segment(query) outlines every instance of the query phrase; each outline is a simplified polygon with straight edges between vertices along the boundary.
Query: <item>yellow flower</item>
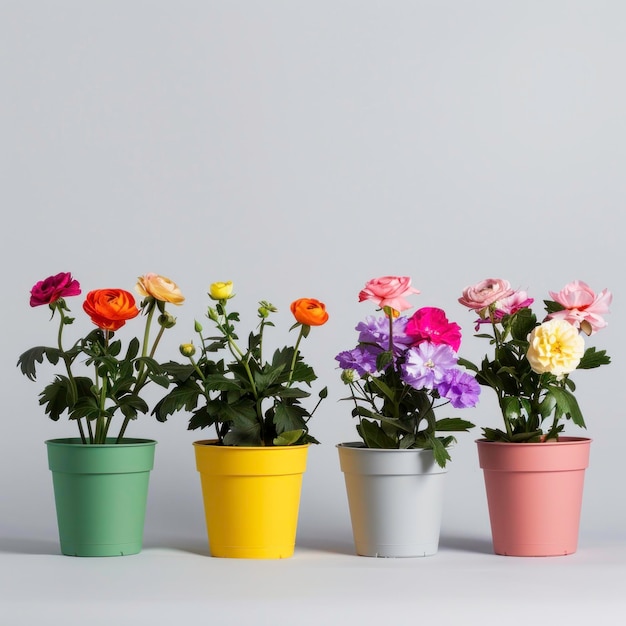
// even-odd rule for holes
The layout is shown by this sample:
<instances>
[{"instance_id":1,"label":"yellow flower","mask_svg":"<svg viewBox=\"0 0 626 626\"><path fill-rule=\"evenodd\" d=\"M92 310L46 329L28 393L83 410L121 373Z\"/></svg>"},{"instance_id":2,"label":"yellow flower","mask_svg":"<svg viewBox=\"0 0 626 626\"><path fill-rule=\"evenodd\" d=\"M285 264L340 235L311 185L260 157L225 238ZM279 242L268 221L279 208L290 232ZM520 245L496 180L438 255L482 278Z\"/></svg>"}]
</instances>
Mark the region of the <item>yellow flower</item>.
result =
<instances>
[{"instance_id":1,"label":"yellow flower","mask_svg":"<svg viewBox=\"0 0 626 626\"><path fill-rule=\"evenodd\" d=\"M193 356L194 355L196 351L195 346L191 343L184 343L179 346L180 353L184 356L189 357Z\"/></svg>"},{"instance_id":2,"label":"yellow flower","mask_svg":"<svg viewBox=\"0 0 626 626\"><path fill-rule=\"evenodd\" d=\"M568 322L558 319L552 319L536 327L529 336L529 346L527 357L531 367L534 371L541 374L547 372L559 377L568 374L576 369L584 353L584 340L576 328Z\"/></svg>"},{"instance_id":3,"label":"yellow flower","mask_svg":"<svg viewBox=\"0 0 626 626\"><path fill-rule=\"evenodd\" d=\"M233 285L232 280L227 282L216 282L211 284L209 292L210 297L215 300L226 300L232 297Z\"/></svg>"},{"instance_id":4,"label":"yellow flower","mask_svg":"<svg viewBox=\"0 0 626 626\"><path fill-rule=\"evenodd\" d=\"M139 277L136 286L136 290L141 296L146 297L150 296L157 300L178 305L182 304L185 299L177 285L168 278L159 275L154 273L148 273L143 276Z\"/></svg>"}]
</instances>

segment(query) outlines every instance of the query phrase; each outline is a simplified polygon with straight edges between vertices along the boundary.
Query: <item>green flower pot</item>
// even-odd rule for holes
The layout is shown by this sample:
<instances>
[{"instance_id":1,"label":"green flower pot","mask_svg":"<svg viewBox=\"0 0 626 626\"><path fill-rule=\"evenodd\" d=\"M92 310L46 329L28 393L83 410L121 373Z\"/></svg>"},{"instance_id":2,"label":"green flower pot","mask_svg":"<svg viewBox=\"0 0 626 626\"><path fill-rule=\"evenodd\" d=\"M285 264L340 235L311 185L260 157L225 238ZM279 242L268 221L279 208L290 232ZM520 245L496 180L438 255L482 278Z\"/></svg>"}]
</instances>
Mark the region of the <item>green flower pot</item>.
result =
<instances>
[{"instance_id":1,"label":"green flower pot","mask_svg":"<svg viewBox=\"0 0 626 626\"><path fill-rule=\"evenodd\" d=\"M107 444L95 445L82 444L80 438L65 438L46 441L49 465L52 474L61 550L62 554L72 556L115 556L135 554L141 552L150 471L153 467L156 440L124 438L120 444L114 444L115 439L107 440Z\"/></svg>"}]
</instances>

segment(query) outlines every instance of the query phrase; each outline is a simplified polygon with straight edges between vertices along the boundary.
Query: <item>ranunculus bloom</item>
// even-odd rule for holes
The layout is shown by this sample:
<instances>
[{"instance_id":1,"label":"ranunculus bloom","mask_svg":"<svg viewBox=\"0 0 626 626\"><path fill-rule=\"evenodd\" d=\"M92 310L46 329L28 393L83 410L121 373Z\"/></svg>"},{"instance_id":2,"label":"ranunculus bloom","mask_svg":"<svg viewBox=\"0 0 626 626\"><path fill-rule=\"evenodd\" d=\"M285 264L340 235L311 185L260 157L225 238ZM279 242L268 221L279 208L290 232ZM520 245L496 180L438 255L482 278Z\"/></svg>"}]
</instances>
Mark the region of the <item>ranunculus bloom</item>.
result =
<instances>
[{"instance_id":1,"label":"ranunculus bloom","mask_svg":"<svg viewBox=\"0 0 626 626\"><path fill-rule=\"evenodd\" d=\"M325 324L329 317L324 303L312 298L301 298L291 303L290 308L292 313L297 321L303 325L314 326L319 326Z\"/></svg>"},{"instance_id":2,"label":"ranunculus bloom","mask_svg":"<svg viewBox=\"0 0 626 626\"><path fill-rule=\"evenodd\" d=\"M559 293L549 292L554 301L563 306L564 310L551 313L548 317L552 319L562 319L572 324L578 328L582 328L588 335L608 326L602 315L609 312L609 307L612 301L612 294L606 289L597 295L584 281L573 281L565 286Z\"/></svg>"},{"instance_id":3,"label":"ranunculus bloom","mask_svg":"<svg viewBox=\"0 0 626 626\"><path fill-rule=\"evenodd\" d=\"M442 398L448 399L454 408L470 408L477 405L480 393L480 386L474 377L466 372L459 369L452 369L447 371L444 378L437 386L437 390Z\"/></svg>"},{"instance_id":4,"label":"ranunculus bloom","mask_svg":"<svg viewBox=\"0 0 626 626\"><path fill-rule=\"evenodd\" d=\"M527 357L531 367L537 373L550 373L559 377L568 374L576 369L584 353L584 341L575 326L565 320L557 319L552 319L534 328L529 337L529 347L527 353Z\"/></svg>"},{"instance_id":5,"label":"ranunculus bloom","mask_svg":"<svg viewBox=\"0 0 626 626\"><path fill-rule=\"evenodd\" d=\"M458 300L461 304L473 310L480 311L487 308L492 304L513 294L514 292L508 281L501 279L488 278L472 286L466 287L463 291L463 295Z\"/></svg>"},{"instance_id":6,"label":"ranunculus bloom","mask_svg":"<svg viewBox=\"0 0 626 626\"><path fill-rule=\"evenodd\" d=\"M36 283L31 290L30 301L30 306L33 307L54 303L58 299L81 294L79 282L73 279L71 273L61 272Z\"/></svg>"},{"instance_id":7,"label":"ranunculus bloom","mask_svg":"<svg viewBox=\"0 0 626 626\"><path fill-rule=\"evenodd\" d=\"M179 306L185 299L177 285L170 279L154 273L148 273L138 278L136 286L136 291L143 297L151 296L157 300L171 303Z\"/></svg>"},{"instance_id":8,"label":"ranunculus bloom","mask_svg":"<svg viewBox=\"0 0 626 626\"><path fill-rule=\"evenodd\" d=\"M212 299L217 300L224 300L228 299L232 297L233 285L233 281L229 281L225 282L215 282L210 285L209 291L209 295Z\"/></svg>"},{"instance_id":9,"label":"ranunculus bloom","mask_svg":"<svg viewBox=\"0 0 626 626\"><path fill-rule=\"evenodd\" d=\"M387 307L392 309L397 312L409 309L412 305L404 297L413 294L419 294L420 291L410 286L411 281L410 277L385 276L380 278L373 279L367 282L364 288L359 294L359 302L370 300L374 301L381 309Z\"/></svg>"},{"instance_id":10,"label":"ranunculus bloom","mask_svg":"<svg viewBox=\"0 0 626 626\"><path fill-rule=\"evenodd\" d=\"M95 325L104 330L115 331L122 327L126 321L135 317L139 314L133 295L127 291L120 289L101 289L88 292L82 308L89 316Z\"/></svg>"},{"instance_id":11,"label":"ranunculus bloom","mask_svg":"<svg viewBox=\"0 0 626 626\"><path fill-rule=\"evenodd\" d=\"M435 344L445 344L451 346L453 350L458 351L461 341L461 329L459 325L453 322L449 322L443 310L435 307L423 307L416 311L407 322L406 329L406 334L414 338L414 344L425 340Z\"/></svg>"},{"instance_id":12,"label":"ranunculus bloom","mask_svg":"<svg viewBox=\"0 0 626 626\"><path fill-rule=\"evenodd\" d=\"M501 317L505 315L512 315L514 314L523 308L528 308L533 304L534 299L529 297L526 291L522 290L517 290L509 296L497 300L497 308L495 312L496 317Z\"/></svg>"},{"instance_id":13,"label":"ranunculus bloom","mask_svg":"<svg viewBox=\"0 0 626 626\"><path fill-rule=\"evenodd\" d=\"M506 315L512 315L524 308L530 307L534 301L534 299L529 297L526 291L519 290L508 296L497 301L497 307L493 312L493 316L496 321L500 321ZM491 323L490 318L483 318L479 317L476 321L475 331L478 331L481 324Z\"/></svg>"}]
</instances>

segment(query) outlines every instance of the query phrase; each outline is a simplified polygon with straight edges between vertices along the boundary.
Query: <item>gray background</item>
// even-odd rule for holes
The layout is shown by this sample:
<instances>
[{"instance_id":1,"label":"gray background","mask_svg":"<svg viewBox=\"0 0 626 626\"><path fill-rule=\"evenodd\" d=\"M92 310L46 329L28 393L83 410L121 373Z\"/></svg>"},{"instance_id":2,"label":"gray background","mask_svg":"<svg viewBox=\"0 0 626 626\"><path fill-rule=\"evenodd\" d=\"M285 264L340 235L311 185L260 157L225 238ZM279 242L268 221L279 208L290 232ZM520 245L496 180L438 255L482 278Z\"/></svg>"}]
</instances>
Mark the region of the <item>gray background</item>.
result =
<instances>
[{"instance_id":1,"label":"gray background","mask_svg":"<svg viewBox=\"0 0 626 626\"><path fill-rule=\"evenodd\" d=\"M1 352L3 410L0 464L0 597L15 624L31 624L44 615L53 623L130 623L141 612L155 624L198 615L217 623L309 623L440 616L443 624L478 616L481 607L503 608L516 599L509 623L593 616L624 608L621 587L626 568L624 487L621 448L626 429L621 403L624 345L623 298L626 107L626 6L621 1L298 1L58 2L0 0L0 204L4 215L0 249L4 274ZM176 358L178 343L191 339L194 319L203 319L210 282L233 279L244 329L254 324L257 300L268 299L281 309L272 339L278 345L291 340L289 302L303 296L323 299L332 317L326 326L314 329L302 349L330 393L311 426L323 445L312 448L304 481L296 555L284 562L228 561L208 557L199 485L190 444L205 434L188 431L184 414L158 425L149 416L132 425L128 434L158 439L142 555L121 559L72 559L59 556L51 485L43 440L76 434L71 424L46 419L36 400L48 373L34 385L16 370L17 355L30 346L53 343L56 330L45 310L28 307L28 293L34 282L59 271L71 271L86 291L103 287L133 288L137 276L154 271L176 280L187 299L159 355ZM378 560L354 556L346 498L334 444L356 438L333 356L355 344L354 325L374 309L356 298L367 279L387 274L410 275L422 294L411 299L415 306L440 306L465 329L464 356L479 359L487 346L472 337L472 316L455 301L464 287L490 275L505 278L540 301L575 278L615 292L609 327L592 339L613 356L613 365L575 376L592 443L578 554L554 559L508 559L492 555L484 490L474 442L480 431L458 437L449 476L440 553L430 559ZM462 414L482 426L500 424L493 398L486 389L480 407ZM89 329L76 298L76 332ZM499 624L497 610L483 620Z\"/></svg>"}]
</instances>

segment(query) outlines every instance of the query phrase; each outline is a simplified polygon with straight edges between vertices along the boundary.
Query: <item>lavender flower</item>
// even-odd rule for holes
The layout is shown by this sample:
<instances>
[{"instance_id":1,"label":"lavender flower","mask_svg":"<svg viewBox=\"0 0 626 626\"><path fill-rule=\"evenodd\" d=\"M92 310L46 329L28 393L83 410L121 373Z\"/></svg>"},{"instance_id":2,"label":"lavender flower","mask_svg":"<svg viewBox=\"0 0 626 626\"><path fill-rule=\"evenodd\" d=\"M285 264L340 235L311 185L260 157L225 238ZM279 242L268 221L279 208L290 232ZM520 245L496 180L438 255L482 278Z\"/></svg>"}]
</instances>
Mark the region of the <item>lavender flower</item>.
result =
<instances>
[{"instance_id":1,"label":"lavender flower","mask_svg":"<svg viewBox=\"0 0 626 626\"><path fill-rule=\"evenodd\" d=\"M416 389L433 389L443 380L448 370L455 367L457 360L457 355L451 347L445 344L438 345L428 342L424 342L419 345L407 351L405 363L401 366L402 377L405 382Z\"/></svg>"},{"instance_id":2,"label":"lavender flower","mask_svg":"<svg viewBox=\"0 0 626 626\"><path fill-rule=\"evenodd\" d=\"M379 347L384 351L389 349L389 319L386 317L378 317L368 316L364 322L360 322L355 328L359 333L358 341L362 344L374 344ZM403 353L415 340L406 334L405 330L408 320L406 317L399 317L393 320L393 339L394 353L396 357Z\"/></svg>"},{"instance_id":3,"label":"lavender flower","mask_svg":"<svg viewBox=\"0 0 626 626\"><path fill-rule=\"evenodd\" d=\"M441 397L448 399L454 408L470 408L476 406L478 402L480 393L480 386L473 376L459 369L454 368L447 371L443 379L437 386L437 390Z\"/></svg>"},{"instance_id":4,"label":"lavender flower","mask_svg":"<svg viewBox=\"0 0 626 626\"><path fill-rule=\"evenodd\" d=\"M361 346L358 346L352 350L340 352L335 358L339 363L340 368L344 370L352 369L356 371L361 378L367 374L372 374L376 373L376 360L377 354L372 350L368 350Z\"/></svg>"}]
</instances>

